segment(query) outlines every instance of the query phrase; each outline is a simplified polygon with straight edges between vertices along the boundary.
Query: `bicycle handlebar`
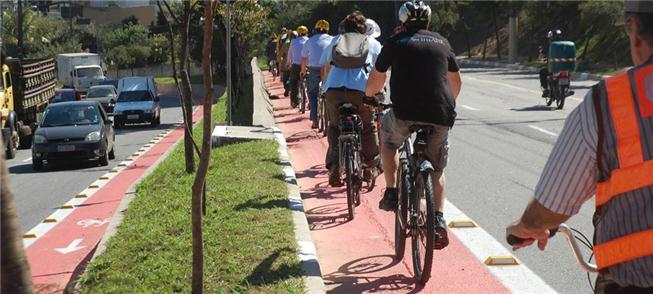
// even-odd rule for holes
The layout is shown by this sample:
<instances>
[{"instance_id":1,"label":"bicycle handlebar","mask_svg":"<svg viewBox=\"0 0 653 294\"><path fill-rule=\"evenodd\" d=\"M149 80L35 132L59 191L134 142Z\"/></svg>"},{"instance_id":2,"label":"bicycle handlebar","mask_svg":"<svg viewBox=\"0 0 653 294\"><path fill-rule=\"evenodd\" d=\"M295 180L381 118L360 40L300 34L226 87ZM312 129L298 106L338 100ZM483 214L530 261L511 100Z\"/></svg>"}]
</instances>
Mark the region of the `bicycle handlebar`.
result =
<instances>
[{"instance_id":1,"label":"bicycle handlebar","mask_svg":"<svg viewBox=\"0 0 653 294\"><path fill-rule=\"evenodd\" d=\"M594 264L585 261L575 236L574 233L569 226L563 223L557 228L550 230L550 237L552 237L558 232L562 233L567 238L573 253L578 263L580 264L584 271L593 273L598 272L598 267ZM520 244L527 240L513 235L508 235L507 240L508 244L513 245Z\"/></svg>"}]
</instances>

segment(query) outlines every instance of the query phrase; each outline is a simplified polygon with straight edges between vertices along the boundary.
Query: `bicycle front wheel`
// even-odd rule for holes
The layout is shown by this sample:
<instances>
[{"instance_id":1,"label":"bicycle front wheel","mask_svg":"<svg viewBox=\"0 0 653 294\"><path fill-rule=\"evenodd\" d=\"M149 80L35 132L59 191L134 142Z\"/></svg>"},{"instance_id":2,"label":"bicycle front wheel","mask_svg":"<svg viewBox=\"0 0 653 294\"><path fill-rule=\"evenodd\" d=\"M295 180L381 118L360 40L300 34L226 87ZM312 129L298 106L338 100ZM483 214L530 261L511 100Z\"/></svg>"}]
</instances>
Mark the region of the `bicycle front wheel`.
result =
<instances>
[{"instance_id":1,"label":"bicycle front wheel","mask_svg":"<svg viewBox=\"0 0 653 294\"><path fill-rule=\"evenodd\" d=\"M398 206L396 211L395 209L395 252L396 260L401 260L404 256L407 233L406 228L408 209L409 185L408 168L403 162L399 167L397 179L398 187Z\"/></svg>"},{"instance_id":2,"label":"bicycle front wheel","mask_svg":"<svg viewBox=\"0 0 653 294\"><path fill-rule=\"evenodd\" d=\"M353 176L354 171L353 160L353 156L350 143L346 143L342 145L343 149L342 154L344 158L345 170L345 177L347 196L347 204L349 220L353 220L355 215L356 200L355 202L356 185L355 180Z\"/></svg>"},{"instance_id":3,"label":"bicycle front wheel","mask_svg":"<svg viewBox=\"0 0 653 294\"><path fill-rule=\"evenodd\" d=\"M415 180L414 192L412 194L411 212L414 212L416 216L411 219L411 234L414 277L419 283L424 284L429 280L431 272L435 239L435 222L434 199L430 172L421 172Z\"/></svg>"}]
</instances>

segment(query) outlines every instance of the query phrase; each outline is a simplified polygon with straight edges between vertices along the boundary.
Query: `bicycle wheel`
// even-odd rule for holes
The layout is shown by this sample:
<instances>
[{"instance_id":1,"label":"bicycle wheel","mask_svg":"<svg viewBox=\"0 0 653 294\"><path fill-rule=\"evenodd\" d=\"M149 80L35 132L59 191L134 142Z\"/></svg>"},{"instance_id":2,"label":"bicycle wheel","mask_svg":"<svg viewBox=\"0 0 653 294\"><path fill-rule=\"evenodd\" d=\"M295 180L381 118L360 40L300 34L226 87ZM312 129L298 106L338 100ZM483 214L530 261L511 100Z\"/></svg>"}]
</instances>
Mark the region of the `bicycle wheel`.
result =
<instances>
[{"instance_id":1,"label":"bicycle wheel","mask_svg":"<svg viewBox=\"0 0 653 294\"><path fill-rule=\"evenodd\" d=\"M411 211L416 212L416 217L411 219L411 235L414 277L420 284L424 284L429 280L430 276L433 258L433 248L435 240L435 222L433 192L431 180L431 174L428 172L421 172L415 180L415 189L412 194Z\"/></svg>"},{"instance_id":2,"label":"bicycle wheel","mask_svg":"<svg viewBox=\"0 0 653 294\"><path fill-rule=\"evenodd\" d=\"M355 202L355 184L353 174L354 170L353 163L353 159L351 146L348 142L342 145L343 149L342 154L344 159L345 169L345 177L347 196L347 204L349 220L353 220L354 219L356 203Z\"/></svg>"},{"instance_id":3,"label":"bicycle wheel","mask_svg":"<svg viewBox=\"0 0 653 294\"><path fill-rule=\"evenodd\" d=\"M395 212L395 252L396 259L399 260L403 259L405 250L406 236L407 238L406 227L408 208L409 184L408 168L405 163L401 163L398 169L398 174L397 178L398 186L398 206Z\"/></svg>"},{"instance_id":4,"label":"bicycle wheel","mask_svg":"<svg viewBox=\"0 0 653 294\"><path fill-rule=\"evenodd\" d=\"M557 110L558 109L563 109L566 96L568 90L566 89L569 87L562 86L561 88L560 86L559 97L556 101Z\"/></svg>"}]
</instances>

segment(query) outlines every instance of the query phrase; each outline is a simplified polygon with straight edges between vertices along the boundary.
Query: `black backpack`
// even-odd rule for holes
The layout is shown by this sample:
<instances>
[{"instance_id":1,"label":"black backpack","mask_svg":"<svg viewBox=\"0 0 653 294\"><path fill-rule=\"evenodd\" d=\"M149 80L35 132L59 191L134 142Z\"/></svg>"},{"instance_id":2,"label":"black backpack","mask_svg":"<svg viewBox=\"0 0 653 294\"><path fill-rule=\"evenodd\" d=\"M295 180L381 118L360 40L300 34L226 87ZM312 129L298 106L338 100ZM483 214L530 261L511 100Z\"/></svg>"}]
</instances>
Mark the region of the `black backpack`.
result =
<instances>
[{"instance_id":1,"label":"black backpack","mask_svg":"<svg viewBox=\"0 0 653 294\"><path fill-rule=\"evenodd\" d=\"M367 35L355 32L343 33L332 50L332 61L331 63L337 67L347 69L362 68L367 69L368 44Z\"/></svg>"}]
</instances>

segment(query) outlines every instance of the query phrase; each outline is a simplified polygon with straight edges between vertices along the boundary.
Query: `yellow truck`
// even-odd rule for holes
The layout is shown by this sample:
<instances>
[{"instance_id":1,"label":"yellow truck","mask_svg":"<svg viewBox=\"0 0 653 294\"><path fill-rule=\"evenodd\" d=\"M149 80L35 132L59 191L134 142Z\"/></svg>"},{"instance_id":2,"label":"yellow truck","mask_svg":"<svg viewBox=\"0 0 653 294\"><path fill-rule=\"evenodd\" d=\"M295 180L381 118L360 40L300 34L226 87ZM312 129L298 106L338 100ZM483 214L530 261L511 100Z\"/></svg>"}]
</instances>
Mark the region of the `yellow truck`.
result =
<instances>
[{"instance_id":1,"label":"yellow truck","mask_svg":"<svg viewBox=\"0 0 653 294\"><path fill-rule=\"evenodd\" d=\"M27 149L31 147L33 134L38 122L49 102L55 96L56 75L55 59L26 59L22 60L1 58L2 73L0 80L0 105L1 119L0 124L3 142L6 149L5 155L9 160L15 156L17 148Z\"/></svg>"}]
</instances>

